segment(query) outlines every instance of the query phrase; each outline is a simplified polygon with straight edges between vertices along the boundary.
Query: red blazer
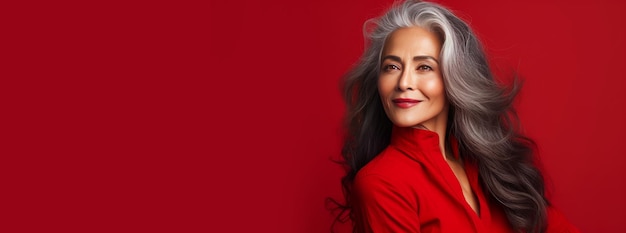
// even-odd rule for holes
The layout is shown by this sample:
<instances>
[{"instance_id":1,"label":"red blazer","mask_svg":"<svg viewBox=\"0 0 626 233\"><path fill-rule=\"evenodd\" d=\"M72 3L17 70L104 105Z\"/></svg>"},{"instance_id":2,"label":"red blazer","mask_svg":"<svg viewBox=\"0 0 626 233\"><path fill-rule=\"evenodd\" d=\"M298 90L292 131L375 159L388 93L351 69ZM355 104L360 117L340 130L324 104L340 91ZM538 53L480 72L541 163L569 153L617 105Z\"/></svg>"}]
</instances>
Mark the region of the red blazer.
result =
<instances>
[{"instance_id":1,"label":"red blazer","mask_svg":"<svg viewBox=\"0 0 626 233\"><path fill-rule=\"evenodd\" d=\"M469 183L477 198L480 216L464 200L460 184L440 151L438 133L426 130L394 127L390 145L357 173L353 186L354 200L353 210L355 215L357 232L438 232L442 233L489 232L499 233L504 232L513 232L499 204L491 203L479 184L477 166L468 162L464 164ZM548 210L548 224L547 233L578 232L558 211L551 207ZM453 148L454 154L458 157L458 150Z\"/></svg>"}]
</instances>

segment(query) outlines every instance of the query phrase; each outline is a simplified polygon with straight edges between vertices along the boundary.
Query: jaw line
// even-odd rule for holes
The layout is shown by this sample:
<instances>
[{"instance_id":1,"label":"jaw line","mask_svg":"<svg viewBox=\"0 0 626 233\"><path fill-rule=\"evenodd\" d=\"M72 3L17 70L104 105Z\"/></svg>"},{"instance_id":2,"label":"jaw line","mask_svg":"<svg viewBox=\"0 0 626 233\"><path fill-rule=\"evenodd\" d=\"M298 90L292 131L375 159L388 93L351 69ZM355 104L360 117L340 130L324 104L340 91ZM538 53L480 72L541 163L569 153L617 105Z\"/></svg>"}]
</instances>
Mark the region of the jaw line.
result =
<instances>
[{"instance_id":1,"label":"jaw line","mask_svg":"<svg viewBox=\"0 0 626 233\"><path fill-rule=\"evenodd\" d=\"M413 128L416 128L418 129L431 130L429 129L423 125L422 124L418 124L418 125Z\"/></svg>"}]
</instances>

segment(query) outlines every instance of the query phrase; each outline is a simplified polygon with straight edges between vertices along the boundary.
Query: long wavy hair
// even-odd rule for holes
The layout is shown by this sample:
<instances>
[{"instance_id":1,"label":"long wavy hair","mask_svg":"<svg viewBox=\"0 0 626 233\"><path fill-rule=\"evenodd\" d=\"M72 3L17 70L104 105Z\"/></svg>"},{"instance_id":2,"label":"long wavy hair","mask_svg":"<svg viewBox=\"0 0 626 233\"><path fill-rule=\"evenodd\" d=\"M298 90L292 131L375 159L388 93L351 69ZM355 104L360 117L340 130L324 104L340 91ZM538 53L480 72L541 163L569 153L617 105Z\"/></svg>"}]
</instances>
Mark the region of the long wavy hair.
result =
<instances>
[{"instance_id":1,"label":"long wavy hair","mask_svg":"<svg viewBox=\"0 0 626 233\"><path fill-rule=\"evenodd\" d=\"M383 46L388 35L400 28L419 26L429 30L437 35L442 42L441 55L442 72L447 99L451 102L446 135L457 137L459 144L459 153L465 158L477 162L482 187L487 191L491 200L501 206L510 224L516 231L529 232L544 232L546 224L548 202L545 197L543 176L534 163L533 157L535 145L532 140L519 133L517 116L512 106L514 98L520 87L517 77L509 86L501 85L493 75L480 42L467 24L447 9L434 3L408 0L402 3L397 3L382 17L366 22L364 29L372 22L375 27L373 31L365 33L369 43L364 53L355 67L346 74L343 85L345 99L347 110L345 118L346 136L342 151L342 163L345 167L346 175L341 179L345 201L344 205L336 202L342 211L336 217L335 222L350 219L355 220L351 212L352 183L358 171L389 145L393 125L385 114L377 88Z\"/></svg>"}]
</instances>

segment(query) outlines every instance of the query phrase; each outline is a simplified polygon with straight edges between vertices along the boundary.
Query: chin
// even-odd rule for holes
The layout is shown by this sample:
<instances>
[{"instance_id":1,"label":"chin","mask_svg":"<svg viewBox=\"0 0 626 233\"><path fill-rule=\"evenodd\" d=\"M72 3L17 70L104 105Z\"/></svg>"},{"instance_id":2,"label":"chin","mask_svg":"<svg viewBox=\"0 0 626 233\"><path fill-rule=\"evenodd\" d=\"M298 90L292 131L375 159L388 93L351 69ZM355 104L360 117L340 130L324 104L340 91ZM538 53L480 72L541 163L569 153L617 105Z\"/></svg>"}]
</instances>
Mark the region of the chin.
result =
<instances>
[{"instance_id":1,"label":"chin","mask_svg":"<svg viewBox=\"0 0 626 233\"><path fill-rule=\"evenodd\" d=\"M398 127L414 127L422 123L423 122L413 120L401 119L403 120L397 119L393 120L391 120L394 125Z\"/></svg>"}]
</instances>

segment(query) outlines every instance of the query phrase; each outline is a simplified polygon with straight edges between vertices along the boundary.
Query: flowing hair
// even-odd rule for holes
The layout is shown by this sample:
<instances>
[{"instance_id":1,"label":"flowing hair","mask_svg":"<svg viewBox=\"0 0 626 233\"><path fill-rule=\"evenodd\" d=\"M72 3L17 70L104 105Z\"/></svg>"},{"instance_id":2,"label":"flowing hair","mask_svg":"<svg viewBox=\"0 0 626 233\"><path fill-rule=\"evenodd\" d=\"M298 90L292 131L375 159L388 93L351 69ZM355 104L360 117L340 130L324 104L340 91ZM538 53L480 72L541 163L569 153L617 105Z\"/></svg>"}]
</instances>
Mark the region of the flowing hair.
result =
<instances>
[{"instance_id":1,"label":"flowing hair","mask_svg":"<svg viewBox=\"0 0 626 233\"><path fill-rule=\"evenodd\" d=\"M342 164L346 170L346 174L341 181L345 200L345 204L333 201L341 211L336 217L334 223L355 220L352 214L352 184L357 172L389 145L393 124L385 114L377 88L377 81L380 69L381 54L386 38L394 31L401 28L418 26L435 33L442 42L441 55L442 72L447 99L451 102L446 135L452 135L458 139L460 154L465 158L477 162L482 187L486 190L490 199L501 206L511 226L517 231L533 233L545 231L548 202L545 197L543 176L534 163L533 156L535 145L532 140L517 131L518 118L513 108L513 101L520 87L519 81L515 79L510 87L499 84L492 73L480 42L467 24L444 7L433 3L409 0L396 4L382 17L366 22L364 29L372 22L375 27L371 33L365 33L369 43L358 63L344 76L343 91L347 109L345 119L346 136L342 150Z\"/></svg>"}]
</instances>

